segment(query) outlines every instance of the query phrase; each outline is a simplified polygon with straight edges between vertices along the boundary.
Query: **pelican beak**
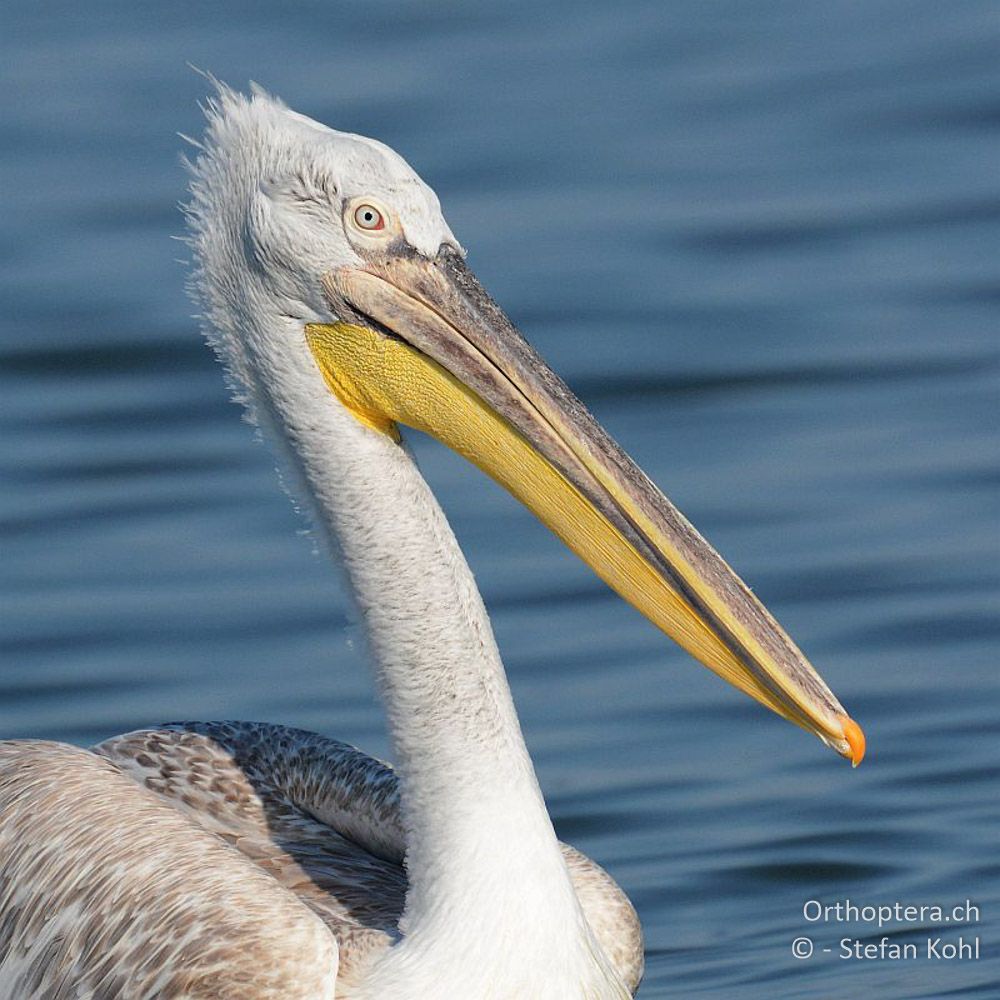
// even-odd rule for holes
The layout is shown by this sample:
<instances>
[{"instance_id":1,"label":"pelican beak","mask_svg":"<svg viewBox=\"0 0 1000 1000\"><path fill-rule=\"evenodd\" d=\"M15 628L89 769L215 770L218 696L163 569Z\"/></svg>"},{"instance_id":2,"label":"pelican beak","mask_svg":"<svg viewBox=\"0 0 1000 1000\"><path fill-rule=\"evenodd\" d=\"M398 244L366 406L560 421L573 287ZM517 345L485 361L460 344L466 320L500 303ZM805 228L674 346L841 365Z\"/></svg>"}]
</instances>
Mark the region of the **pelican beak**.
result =
<instances>
[{"instance_id":1,"label":"pelican beak","mask_svg":"<svg viewBox=\"0 0 1000 1000\"><path fill-rule=\"evenodd\" d=\"M477 465L527 506L607 584L703 664L780 715L811 732L857 766L864 753L864 735L789 637L728 565L612 439L524 339L480 285L455 248L444 244L435 260L405 252L367 265L330 272L323 283L327 297L339 323L306 327L307 342L329 387L360 421L390 435L400 423L433 436Z\"/></svg>"}]
</instances>

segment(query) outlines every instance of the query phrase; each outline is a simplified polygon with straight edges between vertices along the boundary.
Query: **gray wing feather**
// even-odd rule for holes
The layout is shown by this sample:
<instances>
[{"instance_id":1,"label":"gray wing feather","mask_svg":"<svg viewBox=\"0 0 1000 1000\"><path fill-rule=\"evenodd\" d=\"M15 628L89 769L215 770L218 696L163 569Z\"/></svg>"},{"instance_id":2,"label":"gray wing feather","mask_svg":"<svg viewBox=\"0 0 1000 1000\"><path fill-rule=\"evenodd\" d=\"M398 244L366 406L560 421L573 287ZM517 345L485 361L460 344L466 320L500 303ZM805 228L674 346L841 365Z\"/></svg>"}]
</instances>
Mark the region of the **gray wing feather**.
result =
<instances>
[{"instance_id":1,"label":"gray wing feather","mask_svg":"<svg viewBox=\"0 0 1000 1000\"><path fill-rule=\"evenodd\" d=\"M258 722L176 723L115 737L93 748L146 789L161 796L197 826L230 844L317 914L335 935L341 951L338 996L352 985L364 963L395 940L405 898L406 878L402 866L403 836L398 817L398 781L389 767L348 745L300 730Z\"/></svg>"}]
</instances>

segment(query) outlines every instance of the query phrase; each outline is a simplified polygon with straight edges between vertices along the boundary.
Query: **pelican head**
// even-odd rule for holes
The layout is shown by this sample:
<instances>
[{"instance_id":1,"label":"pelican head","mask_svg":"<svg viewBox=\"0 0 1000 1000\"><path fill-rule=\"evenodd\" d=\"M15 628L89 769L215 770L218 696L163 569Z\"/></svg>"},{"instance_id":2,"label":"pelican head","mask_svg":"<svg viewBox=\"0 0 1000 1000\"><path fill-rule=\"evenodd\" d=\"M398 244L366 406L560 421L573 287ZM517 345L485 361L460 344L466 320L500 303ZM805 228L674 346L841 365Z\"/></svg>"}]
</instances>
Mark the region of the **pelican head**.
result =
<instances>
[{"instance_id":1,"label":"pelican head","mask_svg":"<svg viewBox=\"0 0 1000 1000\"><path fill-rule=\"evenodd\" d=\"M432 191L398 154L374 140L330 130L257 90L250 99L221 89L205 137L214 155L200 159L192 186L192 238L203 266L196 282L221 354L257 412L276 405L260 382L261 357L306 393L321 385L358 432L398 442L400 424L429 434L467 458L522 501L614 590L703 664L778 714L811 732L857 765L864 751L863 735L797 647L737 575L613 440L530 346L474 277ZM216 226L198 225L209 210ZM225 277L241 275L241 288Z\"/></svg>"}]
</instances>

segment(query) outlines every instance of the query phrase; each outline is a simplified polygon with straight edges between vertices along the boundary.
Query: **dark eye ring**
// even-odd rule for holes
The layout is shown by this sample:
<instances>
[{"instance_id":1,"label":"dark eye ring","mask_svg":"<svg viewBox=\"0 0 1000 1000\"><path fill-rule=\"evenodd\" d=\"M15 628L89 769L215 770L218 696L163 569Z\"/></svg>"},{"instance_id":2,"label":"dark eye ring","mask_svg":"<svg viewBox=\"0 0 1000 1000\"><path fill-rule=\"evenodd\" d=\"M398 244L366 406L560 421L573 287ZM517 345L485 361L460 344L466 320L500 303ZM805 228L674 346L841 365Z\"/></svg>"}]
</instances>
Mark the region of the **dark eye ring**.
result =
<instances>
[{"instance_id":1,"label":"dark eye ring","mask_svg":"<svg viewBox=\"0 0 1000 1000\"><path fill-rule=\"evenodd\" d=\"M367 231L376 231L385 229L385 220L381 212L371 204L364 203L358 206L354 212L354 221L360 229Z\"/></svg>"}]
</instances>

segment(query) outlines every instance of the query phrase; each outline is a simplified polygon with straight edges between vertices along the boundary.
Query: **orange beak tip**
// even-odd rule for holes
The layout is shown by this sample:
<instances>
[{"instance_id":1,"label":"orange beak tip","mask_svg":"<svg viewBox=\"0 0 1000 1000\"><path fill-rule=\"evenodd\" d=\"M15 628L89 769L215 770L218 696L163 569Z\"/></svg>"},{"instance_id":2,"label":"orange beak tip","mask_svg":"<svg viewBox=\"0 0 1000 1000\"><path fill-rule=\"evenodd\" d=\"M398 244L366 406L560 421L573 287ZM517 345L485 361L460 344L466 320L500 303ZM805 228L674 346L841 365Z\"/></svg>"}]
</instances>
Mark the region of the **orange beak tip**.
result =
<instances>
[{"instance_id":1,"label":"orange beak tip","mask_svg":"<svg viewBox=\"0 0 1000 1000\"><path fill-rule=\"evenodd\" d=\"M849 755L852 763L852 767L857 767L864 757L866 749L866 742L864 734L860 726L850 717L844 716L842 722L844 738L848 744L850 751Z\"/></svg>"}]
</instances>

